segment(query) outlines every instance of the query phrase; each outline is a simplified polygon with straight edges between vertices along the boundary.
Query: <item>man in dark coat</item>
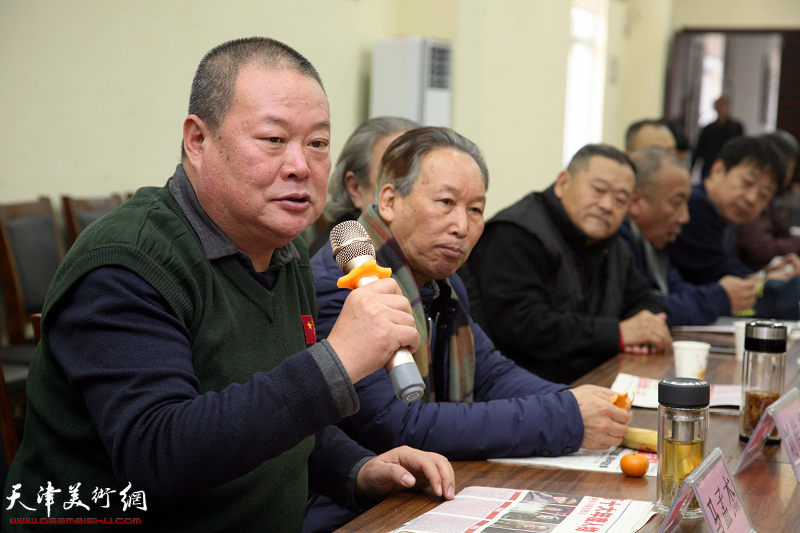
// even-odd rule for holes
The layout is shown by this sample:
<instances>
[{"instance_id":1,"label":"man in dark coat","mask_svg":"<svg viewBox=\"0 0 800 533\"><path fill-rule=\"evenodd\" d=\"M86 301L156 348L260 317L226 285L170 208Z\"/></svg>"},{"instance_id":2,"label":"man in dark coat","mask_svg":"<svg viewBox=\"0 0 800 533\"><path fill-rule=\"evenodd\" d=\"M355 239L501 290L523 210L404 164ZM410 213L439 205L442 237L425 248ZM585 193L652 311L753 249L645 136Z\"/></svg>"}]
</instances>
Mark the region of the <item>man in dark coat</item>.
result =
<instances>
[{"instance_id":1,"label":"man in dark coat","mask_svg":"<svg viewBox=\"0 0 800 533\"><path fill-rule=\"evenodd\" d=\"M756 301L758 283L754 280L743 279L735 276L725 276L717 282L698 285L685 281L675 267L670 263L667 253L668 246L678 237L682 228L690 219L687 205L691 190L689 173L675 156L656 148L647 148L629 154L637 167L637 184L631 204L629 216L619 229L619 233L629 247L640 271L669 308L672 325L710 324L722 315L729 315L753 308Z\"/></svg>"},{"instance_id":2,"label":"man in dark coat","mask_svg":"<svg viewBox=\"0 0 800 533\"><path fill-rule=\"evenodd\" d=\"M456 270L463 264L482 231L488 172L477 146L448 128L419 128L406 133L390 144L379 166L377 203L368 206L359 219L375 245L378 264L392 269L392 274L411 303L421 342L413 357L427 386L423 400L408 406L395 397L387 373L382 369L355 385L361 407L358 414L338 424L356 441L374 451L404 444L440 453L451 459L471 460L498 457L571 454L580 448L601 449L621 443L631 413L610 403L611 390L589 384L573 388L543 379L519 367L500 353L470 317L466 292ZM319 305L318 337L326 337L339 314L348 292L336 286L342 271L334 261L330 242L311 259ZM303 531L328 531L333 522L330 505L325 509L319 504L310 509Z\"/></svg>"},{"instance_id":3,"label":"man in dark coat","mask_svg":"<svg viewBox=\"0 0 800 533\"><path fill-rule=\"evenodd\" d=\"M570 383L621 351L662 353L670 347L671 339L667 324L667 308L651 290L634 265L629 250L616 234L627 212L635 184L634 166L624 153L608 145L587 145L577 152L568 166L547 190L530 194L492 218L468 261L467 285L474 316L501 351L523 366L547 379Z\"/></svg>"}]
</instances>

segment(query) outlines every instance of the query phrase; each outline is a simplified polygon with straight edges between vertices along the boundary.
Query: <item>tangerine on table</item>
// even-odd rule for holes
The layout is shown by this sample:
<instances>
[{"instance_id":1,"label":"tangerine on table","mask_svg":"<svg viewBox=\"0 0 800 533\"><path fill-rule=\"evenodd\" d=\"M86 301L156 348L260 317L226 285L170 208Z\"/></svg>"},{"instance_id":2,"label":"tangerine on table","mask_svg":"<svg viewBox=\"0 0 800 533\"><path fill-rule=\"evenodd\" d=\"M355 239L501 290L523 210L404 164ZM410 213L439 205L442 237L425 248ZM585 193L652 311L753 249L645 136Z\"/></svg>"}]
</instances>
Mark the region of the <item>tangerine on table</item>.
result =
<instances>
[{"instance_id":1,"label":"tangerine on table","mask_svg":"<svg viewBox=\"0 0 800 533\"><path fill-rule=\"evenodd\" d=\"M621 458L620 463L621 468L624 474L631 477L640 477L645 475L649 468L649 460L645 455L637 453L629 453Z\"/></svg>"}]
</instances>

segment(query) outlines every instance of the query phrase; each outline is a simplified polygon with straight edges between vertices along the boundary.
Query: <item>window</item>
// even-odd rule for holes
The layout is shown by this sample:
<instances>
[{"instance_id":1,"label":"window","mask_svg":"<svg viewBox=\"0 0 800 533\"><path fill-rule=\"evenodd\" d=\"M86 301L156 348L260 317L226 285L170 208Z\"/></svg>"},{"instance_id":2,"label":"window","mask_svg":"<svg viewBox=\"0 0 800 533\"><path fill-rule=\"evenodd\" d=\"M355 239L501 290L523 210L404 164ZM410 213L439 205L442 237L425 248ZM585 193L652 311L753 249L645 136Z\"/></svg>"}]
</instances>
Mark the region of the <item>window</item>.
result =
<instances>
[{"instance_id":1,"label":"window","mask_svg":"<svg viewBox=\"0 0 800 533\"><path fill-rule=\"evenodd\" d=\"M602 137L604 82L605 75L604 62L606 42L606 22L607 0L573 0L571 11L571 42L568 59L564 149L563 157L565 166L577 150L588 143L599 142Z\"/></svg>"}]
</instances>

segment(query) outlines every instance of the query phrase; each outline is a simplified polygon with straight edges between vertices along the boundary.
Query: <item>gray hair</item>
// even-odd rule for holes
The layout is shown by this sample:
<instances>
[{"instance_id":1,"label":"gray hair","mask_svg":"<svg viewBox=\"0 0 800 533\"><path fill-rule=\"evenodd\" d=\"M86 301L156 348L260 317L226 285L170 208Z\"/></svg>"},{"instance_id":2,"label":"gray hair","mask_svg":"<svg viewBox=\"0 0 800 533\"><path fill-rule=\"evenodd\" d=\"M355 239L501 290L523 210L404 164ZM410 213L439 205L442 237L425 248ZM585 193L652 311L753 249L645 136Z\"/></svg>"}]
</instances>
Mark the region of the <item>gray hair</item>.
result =
<instances>
[{"instance_id":1,"label":"gray hair","mask_svg":"<svg viewBox=\"0 0 800 533\"><path fill-rule=\"evenodd\" d=\"M485 189L488 189L488 169L481 153L476 145L451 129L443 127L421 127L407 132L393 141L386 151L380 165L377 178L377 189L380 190L384 184L392 184L396 192L402 196L407 196L410 192L419 175L422 158L429 152L442 148L452 148L463 152L472 157L479 167Z\"/></svg>"},{"instance_id":2,"label":"gray hair","mask_svg":"<svg viewBox=\"0 0 800 533\"><path fill-rule=\"evenodd\" d=\"M270 70L280 70L289 69L310 77L317 81L324 92L322 81L316 69L306 58L284 43L266 37L252 37L225 42L215 47L204 56L197 69L192 83L188 113L197 116L204 121L212 133L217 133L233 102L237 77L241 69L247 65L256 64ZM186 156L182 145L182 157Z\"/></svg>"},{"instance_id":3,"label":"gray hair","mask_svg":"<svg viewBox=\"0 0 800 533\"><path fill-rule=\"evenodd\" d=\"M328 187L328 192L324 215L328 221L336 221L343 215L357 210L345 186L345 177L348 172L352 172L357 183L363 187L367 188L371 168L381 162L372 160L372 151L376 143L385 137L410 130L419 127L418 123L402 117L383 116L371 118L361 124L348 138L330 175Z\"/></svg>"},{"instance_id":4,"label":"gray hair","mask_svg":"<svg viewBox=\"0 0 800 533\"><path fill-rule=\"evenodd\" d=\"M668 165L683 166L678 158L673 154L656 147L649 147L634 151L629 157L633 162L635 166L636 185L644 194L649 194L657 185L655 175L661 168Z\"/></svg>"}]
</instances>

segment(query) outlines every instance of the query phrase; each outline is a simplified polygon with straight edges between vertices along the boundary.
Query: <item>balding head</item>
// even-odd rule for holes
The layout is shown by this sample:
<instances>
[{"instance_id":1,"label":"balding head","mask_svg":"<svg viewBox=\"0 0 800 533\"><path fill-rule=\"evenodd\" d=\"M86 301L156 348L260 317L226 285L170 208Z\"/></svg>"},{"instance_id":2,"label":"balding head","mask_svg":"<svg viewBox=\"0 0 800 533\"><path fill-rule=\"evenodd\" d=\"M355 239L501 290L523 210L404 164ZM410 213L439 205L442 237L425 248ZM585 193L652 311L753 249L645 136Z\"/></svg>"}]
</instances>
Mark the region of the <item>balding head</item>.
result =
<instances>
[{"instance_id":1,"label":"balding head","mask_svg":"<svg viewBox=\"0 0 800 533\"><path fill-rule=\"evenodd\" d=\"M669 128L661 122L653 120L642 120L631 125L628 129L626 136L626 152L630 154L634 151L646 148L658 148L664 151L675 154L676 150L676 141L674 136Z\"/></svg>"},{"instance_id":2,"label":"balding head","mask_svg":"<svg viewBox=\"0 0 800 533\"><path fill-rule=\"evenodd\" d=\"M683 225L690 221L687 204L691 191L689 174L674 155L656 148L647 148L633 152L630 156L637 168L637 186L630 206L630 216L639 228L643 236L657 249L663 248L677 237Z\"/></svg>"}]
</instances>

